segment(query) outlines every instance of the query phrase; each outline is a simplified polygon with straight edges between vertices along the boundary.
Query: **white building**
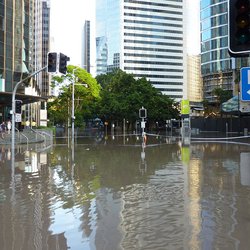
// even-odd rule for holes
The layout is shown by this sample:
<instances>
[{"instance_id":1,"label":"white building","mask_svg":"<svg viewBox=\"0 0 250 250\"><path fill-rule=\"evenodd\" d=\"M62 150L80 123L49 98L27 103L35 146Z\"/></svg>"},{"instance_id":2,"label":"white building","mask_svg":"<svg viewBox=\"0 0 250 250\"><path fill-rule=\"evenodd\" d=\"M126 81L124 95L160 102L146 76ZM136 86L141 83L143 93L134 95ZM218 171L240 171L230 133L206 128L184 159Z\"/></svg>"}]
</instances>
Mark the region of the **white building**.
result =
<instances>
[{"instance_id":1,"label":"white building","mask_svg":"<svg viewBox=\"0 0 250 250\"><path fill-rule=\"evenodd\" d=\"M186 0L148 0L144 1L134 0L97 0L96 7L96 35L97 39L106 40L107 45L101 47L107 48L107 53L97 53L97 74L105 73L115 68L119 68L129 73L133 73L136 78L146 77L158 89L170 97L179 100L183 98L187 98L186 83L186 57L185 10L185 4ZM102 62L103 67L105 58L107 58L107 63L106 72L100 69L98 62ZM101 51L97 43L97 51Z\"/></svg>"}]
</instances>

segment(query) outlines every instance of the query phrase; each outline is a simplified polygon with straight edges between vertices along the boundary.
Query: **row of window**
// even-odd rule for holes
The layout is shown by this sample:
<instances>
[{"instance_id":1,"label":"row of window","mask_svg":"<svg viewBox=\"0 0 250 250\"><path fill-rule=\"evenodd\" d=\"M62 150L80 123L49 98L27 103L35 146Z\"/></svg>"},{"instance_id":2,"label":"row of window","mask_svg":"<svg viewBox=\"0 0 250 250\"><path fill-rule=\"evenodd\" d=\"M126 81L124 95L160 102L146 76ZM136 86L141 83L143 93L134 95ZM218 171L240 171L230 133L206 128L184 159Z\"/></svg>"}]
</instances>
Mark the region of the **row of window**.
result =
<instances>
[{"instance_id":1,"label":"row of window","mask_svg":"<svg viewBox=\"0 0 250 250\"><path fill-rule=\"evenodd\" d=\"M136 77L138 77L142 78L140 77L151 78L159 78L164 79L162 78L173 79L183 79L183 76L181 75L162 75L156 74L158 75L149 74L151 75L145 74L132 74Z\"/></svg>"},{"instance_id":2,"label":"row of window","mask_svg":"<svg viewBox=\"0 0 250 250\"><path fill-rule=\"evenodd\" d=\"M145 51L163 52L176 53L182 54L183 52L182 50L172 49L168 49L154 48L140 47L128 46L124 46L124 49L130 50L134 50L136 51L140 50Z\"/></svg>"},{"instance_id":3,"label":"row of window","mask_svg":"<svg viewBox=\"0 0 250 250\"><path fill-rule=\"evenodd\" d=\"M201 20L202 20L209 17L216 15L218 15L218 13L226 13L227 11L227 1L224 2L224 3L212 6L201 10Z\"/></svg>"},{"instance_id":4,"label":"row of window","mask_svg":"<svg viewBox=\"0 0 250 250\"><path fill-rule=\"evenodd\" d=\"M228 47L228 38L226 35L225 37L215 38L217 39L209 40L207 41L202 43L201 49L201 53L220 48Z\"/></svg>"},{"instance_id":5,"label":"row of window","mask_svg":"<svg viewBox=\"0 0 250 250\"><path fill-rule=\"evenodd\" d=\"M212 61L219 60L223 60L231 57L229 56L228 52L228 48L223 48L225 49L216 50L212 51L208 51L208 52L201 55L201 63L206 63Z\"/></svg>"},{"instance_id":6,"label":"row of window","mask_svg":"<svg viewBox=\"0 0 250 250\"><path fill-rule=\"evenodd\" d=\"M142 27L138 27L124 26L124 29L131 30L138 30L143 31L156 32L169 33L178 34L182 34L184 33L180 30L168 30L158 29L148 28Z\"/></svg>"},{"instance_id":7,"label":"row of window","mask_svg":"<svg viewBox=\"0 0 250 250\"><path fill-rule=\"evenodd\" d=\"M124 53L125 56L132 57L139 57L154 58L170 59L182 59L182 56L172 56L162 55L158 55L152 54L154 55L149 54L145 54L129 53Z\"/></svg>"},{"instance_id":8,"label":"row of window","mask_svg":"<svg viewBox=\"0 0 250 250\"><path fill-rule=\"evenodd\" d=\"M183 47L183 43L169 43L163 42L147 41L142 41L132 40L126 39L125 38L124 43L130 43L141 44L156 45L168 46L177 47Z\"/></svg>"},{"instance_id":9,"label":"row of window","mask_svg":"<svg viewBox=\"0 0 250 250\"><path fill-rule=\"evenodd\" d=\"M223 71L230 70L231 70L231 60L222 60L224 61L219 61L212 63L205 64L201 66L201 71L202 75L209 74L211 74Z\"/></svg>"},{"instance_id":10,"label":"row of window","mask_svg":"<svg viewBox=\"0 0 250 250\"><path fill-rule=\"evenodd\" d=\"M184 84L181 82L160 82L150 81L151 84L156 85L172 85L170 86L174 85L181 86Z\"/></svg>"},{"instance_id":11,"label":"row of window","mask_svg":"<svg viewBox=\"0 0 250 250\"><path fill-rule=\"evenodd\" d=\"M183 37L179 37L165 36L154 35L142 34L126 33L124 33L124 36L142 37L147 38L165 39L167 39L181 41L183 40Z\"/></svg>"},{"instance_id":12,"label":"row of window","mask_svg":"<svg viewBox=\"0 0 250 250\"><path fill-rule=\"evenodd\" d=\"M228 17L227 13L222 13L224 14L220 15L209 18L202 20L201 25L201 29L202 31L208 29L212 27L220 26L223 25L228 24Z\"/></svg>"},{"instance_id":13,"label":"row of window","mask_svg":"<svg viewBox=\"0 0 250 250\"><path fill-rule=\"evenodd\" d=\"M183 72L183 69L173 69L163 68L165 69L161 68L148 68L142 67L144 68L140 67L124 67L125 70L134 70L145 71L149 71L164 72L171 72L175 73L179 72Z\"/></svg>"},{"instance_id":14,"label":"row of window","mask_svg":"<svg viewBox=\"0 0 250 250\"><path fill-rule=\"evenodd\" d=\"M228 25L223 25L225 26L222 26L210 29L207 30L202 32L202 41L204 41L215 38L221 36L227 36L228 34Z\"/></svg>"},{"instance_id":15,"label":"row of window","mask_svg":"<svg viewBox=\"0 0 250 250\"><path fill-rule=\"evenodd\" d=\"M181 63L171 62L167 62L151 61L145 61L129 60L124 60L124 63L142 64L155 65L163 65L178 66L183 66L183 64Z\"/></svg>"},{"instance_id":16,"label":"row of window","mask_svg":"<svg viewBox=\"0 0 250 250\"><path fill-rule=\"evenodd\" d=\"M209 6L215 4L221 3L221 0L201 0L201 9L205 9L204 8ZM225 0L223 1L227 1L229 0Z\"/></svg>"},{"instance_id":17,"label":"row of window","mask_svg":"<svg viewBox=\"0 0 250 250\"><path fill-rule=\"evenodd\" d=\"M174 11L159 9L151 9L147 8L131 7L126 6L123 8L129 10L142 11L160 13L169 14L178 15L182 15L182 11Z\"/></svg>"},{"instance_id":18,"label":"row of window","mask_svg":"<svg viewBox=\"0 0 250 250\"><path fill-rule=\"evenodd\" d=\"M147 25L155 25L159 27L161 26L176 27L182 28L184 26L181 24L171 23L155 22L147 21L131 20L124 19L124 23L142 24Z\"/></svg>"},{"instance_id":19,"label":"row of window","mask_svg":"<svg viewBox=\"0 0 250 250\"><path fill-rule=\"evenodd\" d=\"M148 2L144 1L128 0L124 0L124 2L136 4L142 4L142 5L144 4L150 6L168 7L181 8L183 7L180 5L176 5L166 4L160 3ZM174 2L182 2L182 0L171 0Z\"/></svg>"},{"instance_id":20,"label":"row of window","mask_svg":"<svg viewBox=\"0 0 250 250\"><path fill-rule=\"evenodd\" d=\"M158 19L166 20L177 21L182 22L183 20L182 18L170 17L162 16L146 15L142 14L128 13L124 13L124 16L137 17L143 18Z\"/></svg>"}]
</instances>

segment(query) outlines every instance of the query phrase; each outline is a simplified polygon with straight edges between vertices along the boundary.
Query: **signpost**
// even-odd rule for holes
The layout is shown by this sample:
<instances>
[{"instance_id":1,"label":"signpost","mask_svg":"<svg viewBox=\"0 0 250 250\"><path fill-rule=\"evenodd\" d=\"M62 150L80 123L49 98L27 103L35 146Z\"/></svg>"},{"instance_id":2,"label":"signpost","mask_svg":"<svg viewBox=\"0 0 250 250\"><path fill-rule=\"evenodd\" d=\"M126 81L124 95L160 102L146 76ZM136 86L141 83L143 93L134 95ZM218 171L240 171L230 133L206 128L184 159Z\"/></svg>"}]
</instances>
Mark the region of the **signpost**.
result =
<instances>
[{"instance_id":1,"label":"signpost","mask_svg":"<svg viewBox=\"0 0 250 250\"><path fill-rule=\"evenodd\" d=\"M250 67L243 67L245 68L241 68L241 72L240 76L241 80L241 101L250 101Z\"/></svg>"},{"instance_id":2,"label":"signpost","mask_svg":"<svg viewBox=\"0 0 250 250\"><path fill-rule=\"evenodd\" d=\"M140 110L139 108L139 117L143 120L141 121L142 135L143 139L145 139L145 127L146 123L144 119L147 118L147 111L143 106Z\"/></svg>"}]
</instances>

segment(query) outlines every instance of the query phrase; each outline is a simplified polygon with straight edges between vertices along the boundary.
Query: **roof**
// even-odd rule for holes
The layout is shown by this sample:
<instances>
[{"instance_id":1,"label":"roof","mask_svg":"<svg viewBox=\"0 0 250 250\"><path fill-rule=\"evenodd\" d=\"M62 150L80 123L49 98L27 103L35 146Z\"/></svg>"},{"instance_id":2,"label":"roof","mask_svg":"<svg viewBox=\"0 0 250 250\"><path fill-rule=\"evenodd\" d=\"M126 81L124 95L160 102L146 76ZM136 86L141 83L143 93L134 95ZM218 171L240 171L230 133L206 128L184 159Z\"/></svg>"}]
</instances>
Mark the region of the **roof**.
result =
<instances>
[{"instance_id":1,"label":"roof","mask_svg":"<svg viewBox=\"0 0 250 250\"><path fill-rule=\"evenodd\" d=\"M221 108L223 112L232 112L239 111L239 99L238 95L233 97L227 101L223 103L222 104Z\"/></svg>"}]
</instances>

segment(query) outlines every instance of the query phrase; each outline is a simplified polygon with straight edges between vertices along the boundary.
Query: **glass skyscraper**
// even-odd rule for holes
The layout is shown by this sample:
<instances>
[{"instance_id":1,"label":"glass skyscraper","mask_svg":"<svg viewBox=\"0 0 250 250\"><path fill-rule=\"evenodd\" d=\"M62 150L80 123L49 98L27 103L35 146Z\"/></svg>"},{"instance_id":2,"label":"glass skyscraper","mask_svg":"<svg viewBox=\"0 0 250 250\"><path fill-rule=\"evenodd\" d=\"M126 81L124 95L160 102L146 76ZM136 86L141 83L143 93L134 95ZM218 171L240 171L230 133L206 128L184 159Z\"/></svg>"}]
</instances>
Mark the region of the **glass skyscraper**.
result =
<instances>
[{"instance_id":1,"label":"glass skyscraper","mask_svg":"<svg viewBox=\"0 0 250 250\"><path fill-rule=\"evenodd\" d=\"M17 82L23 80L30 74L47 65L47 54L49 49L50 33L49 27L50 11L49 0L10 0L6 1L0 0L0 121L10 119L11 102L12 92ZM21 100L26 112L21 113L24 121L28 116L32 121L35 120L37 125L42 125L38 122L43 119L47 124L47 118L38 111L44 109L46 97L50 95L49 80L48 72L42 72L29 80L29 86L20 85L17 90L16 99Z\"/></svg>"},{"instance_id":2,"label":"glass skyscraper","mask_svg":"<svg viewBox=\"0 0 250 250\"><path fill-rule=\"evenodd\" d=\"M21 80L24 74L28 72L29 62L30 36L29 32L30 18L30 12L31 8L29 0L21 1L6 1L0 0L0 81L5 83L3 84L4 88L4 92L11 92L13 88L13 84Z\"/></svg>"},{"instance_id":3,"label":"glass skyscraper","mask_svg":"<svg viewBox=\"0 0 250 250\"><path fill-rule=\"evenodd\" d=\"M97 74L101 74L109 72L116 68L120 68L128 73L132 73L137 78L145 77L157 88L170 97L178 100L182 99L185 94L186 79L185 38L184 26L185 20L185 0L153 0L149 1L129 0L96 0L96 28L97 56L96 60L97 66Z\"/></svg>"},{"instance_id":4,"label":"glass skyscraper","mask_svg":"<svg viewBox=\"0 0 250 250\"><path fill-rule=\"evenodd\" d=\"M204 99L212 103L216 102L216 98L213 94L213 89L217 88L221 88L225 90L233 90L234 86L233 72L232 67L232 61L235 61L230 56L228 52L228 0L201 0L201 70L203 81L204 95ZM236 59L236 72L242 66L247 65L248 58Z\"/></svg>"}]
</instances>

